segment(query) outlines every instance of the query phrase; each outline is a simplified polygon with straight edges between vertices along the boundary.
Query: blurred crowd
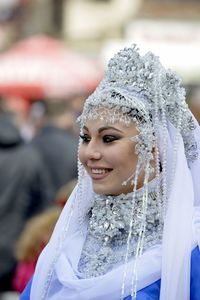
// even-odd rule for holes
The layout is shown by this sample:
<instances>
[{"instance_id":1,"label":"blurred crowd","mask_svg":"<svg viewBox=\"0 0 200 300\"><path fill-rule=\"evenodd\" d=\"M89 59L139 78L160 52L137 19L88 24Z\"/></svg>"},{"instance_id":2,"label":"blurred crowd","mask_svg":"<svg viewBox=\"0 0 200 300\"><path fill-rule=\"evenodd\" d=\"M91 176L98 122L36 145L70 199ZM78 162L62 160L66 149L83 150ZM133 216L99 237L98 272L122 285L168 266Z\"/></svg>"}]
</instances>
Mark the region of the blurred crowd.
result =
<instances>
[{"instance_id":1,"label":"blurred crowd","mask_svg":"<svg viewBox=\"0 0 200 300\"><path fill-rule=\"evenodd\" d=\"M76 120L80 113L85 99L85 95L77 95L69 99L39 99L29 103L24 98L3 95L0 99L0 220L0 299L18 299L18 295L23 289L33 273L38 256L48 241L61 211L76 183L77 173L77 158L78 136L79 130Z\"/></svg>"}]
</instances>

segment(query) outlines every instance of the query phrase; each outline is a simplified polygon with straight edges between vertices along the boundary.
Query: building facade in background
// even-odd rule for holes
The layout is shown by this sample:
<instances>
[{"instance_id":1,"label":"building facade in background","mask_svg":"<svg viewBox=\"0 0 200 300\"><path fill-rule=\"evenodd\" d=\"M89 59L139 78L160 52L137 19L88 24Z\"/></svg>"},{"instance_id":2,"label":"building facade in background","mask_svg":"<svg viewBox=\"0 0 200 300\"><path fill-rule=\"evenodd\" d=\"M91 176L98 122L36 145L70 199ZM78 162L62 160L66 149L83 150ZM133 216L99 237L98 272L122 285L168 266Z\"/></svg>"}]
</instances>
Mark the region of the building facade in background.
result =
<instances>
[{"instance_id":1,"label":"building facade in background","mask_svg":"<svg viewBox=\"0 0 200 300\"><path fill-rule=\"evenodd\" d=\"M96 56L100 56L106 65L107 60L117 49L116 44L120 46L129 43L136 43L144 49L150 49L162 57L163 63L167 66L177 69L181 74L187 84L193 83L200 84L200 63L196 56L200 50L200 0L104 0L0 0L0 46L2 50L5 37L7 38L6 44L11 44L17 40L27 36L39 33L46 33L62 39L68 45L81 51L89 53ZM4 20L5 3L10 3L15 3L12 8L15 13L9 15L12 16L6 23ZM8 34L1 37L1 32L5 32L5 27L10 24Z\"/></svg>"}]
</instances>

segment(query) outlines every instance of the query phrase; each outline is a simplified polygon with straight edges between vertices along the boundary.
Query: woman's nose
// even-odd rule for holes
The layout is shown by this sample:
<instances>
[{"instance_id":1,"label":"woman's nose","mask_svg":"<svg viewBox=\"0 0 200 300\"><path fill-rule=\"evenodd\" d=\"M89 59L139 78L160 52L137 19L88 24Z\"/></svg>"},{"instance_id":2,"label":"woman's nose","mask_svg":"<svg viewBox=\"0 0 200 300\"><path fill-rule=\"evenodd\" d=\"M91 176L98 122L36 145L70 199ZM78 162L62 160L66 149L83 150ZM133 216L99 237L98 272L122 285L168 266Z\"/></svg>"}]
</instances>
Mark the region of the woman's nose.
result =
<instances>
[{"instance_id":1,"label":"woman's nose","mask_svg":"<svg viewBox=\"0 0 200 300\"><path fill-rule=\"evenodd\" d=\"M99 149L98 145L97 145L94 143L90 142L87 147L87 153L86 151L87 159L90 160L95 159L97 160L101 158L102 156L100 149Z\"/></svg>"}]
</instances>

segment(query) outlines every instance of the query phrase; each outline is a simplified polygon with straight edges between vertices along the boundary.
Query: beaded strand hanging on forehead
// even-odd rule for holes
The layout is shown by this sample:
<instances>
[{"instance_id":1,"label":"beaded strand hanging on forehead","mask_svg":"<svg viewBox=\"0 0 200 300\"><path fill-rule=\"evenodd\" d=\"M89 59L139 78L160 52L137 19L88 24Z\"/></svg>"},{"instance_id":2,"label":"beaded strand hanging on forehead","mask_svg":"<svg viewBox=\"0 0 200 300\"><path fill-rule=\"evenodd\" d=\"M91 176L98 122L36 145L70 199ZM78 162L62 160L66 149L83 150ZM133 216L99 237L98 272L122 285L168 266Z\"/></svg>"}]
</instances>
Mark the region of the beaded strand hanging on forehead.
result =
<instances>
[{"instance_id":1,"label":"beaded strand hanging on forehead","mask_svg":"<svg viewBox=\"0 0 200 300\"><path fill-rule=\"evenodd\" d=\"M138 156L138 163L136 167L135 173L122 184L126 184L131 179L135 190L133 191L132 212L130 219L129 233L128 237L121 297L123 300L126 283L127 266L130 249L130 238L134 229L133 222L134 214L135 193L137 189L138 176L142 170L144 171L143 204L140 231L137 243L135 259L133 263L132 286L131 298L136 300L137 276L137 259L142 255L145 236L146 219L146 215L148 204L148 184L150 175L153 171L157 180L156 192L160 218L161 222L164 220L167 208L167 199L170 192L170 188L176 163L177 147L180 135L183 138L188 165L197 158L198 153L192 133L195 128L195 126L185 101L185 92L178 77L171 71L164 68L157 57L150 52L141 57L135 46L121 50L111 59L104 79L96 90L86 101L83 112L80 119L81 129L87 120L99 118L107 123L123 122L128 126L131 121L135 122L138 131L137 142L135 149ZM168 171L167 152L167 123L170 122L177 130L173 151L173 162L169 162L173 169ZM171 182L167 182L167 173L170 171L171 177ZM79 163L79 171L83 168ZM162 172L162 180L158 180L161 174ZM162 145L159 143L162 138Z\"/></svg>"}]
</instances>

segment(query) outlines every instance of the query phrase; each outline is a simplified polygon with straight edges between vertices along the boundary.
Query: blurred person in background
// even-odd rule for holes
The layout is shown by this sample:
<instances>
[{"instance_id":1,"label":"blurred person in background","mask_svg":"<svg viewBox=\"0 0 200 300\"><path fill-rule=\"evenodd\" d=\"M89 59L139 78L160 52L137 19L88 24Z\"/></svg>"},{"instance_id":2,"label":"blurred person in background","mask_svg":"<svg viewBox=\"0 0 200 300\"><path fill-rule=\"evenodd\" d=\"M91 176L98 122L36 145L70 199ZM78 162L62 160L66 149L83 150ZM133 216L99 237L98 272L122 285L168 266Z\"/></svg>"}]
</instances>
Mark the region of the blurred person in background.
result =
<instances>
[{"instance_id":1,"label":"blurred person in background","mask_svg":"<svg viewBox=\"0 0 200 300\"><path fill-rule=\"evenodd\" d=\"M9 112L12 116L20 132L21 137L22 137L25 142L29 142L32 139L33 133L31 125L29 121L29 117L30 105L31 107L30 101L29 101L23 97L14 95L4 95L4 100L2 105L4 106L4 110Z\"/></svg>"},{"instance_id":2,"label":"blurred person in background","mask_svg":"<svg viewBox=\"0 0 200 300\"><path fill-rule=\"evenodd\" d=\"M33 104L32 111L32 118L35 124L35 135L32 141L32 145L39 151L43 159L47 171L51 180L51 185L53 189L55 197L59 188L77 176L77 158L78 136L74 134L73 128L76 120L76 117L72 110L69 110L68 106L65 100L61 101L62 100L47 100Z\"/></svg>"},{"instance_id":3,"label":"blurred person in background","mask_svg":"<svg viewBox=\"0 0 200 300\"><path fill-rule=\"evenodd\" d=\"M55 205L52 207L45 210L45 211L34 216L28 221L18 240L16 245L16 249L15 253L17 261L17 266L15 274L13 278L13 288L18 292L22 292L28 282L32 276L34 272L36 263L39 255L48 242L53 231L55 225L64 206L77 182L77 180L73 179L59 189L55 199Z\"/></svg>"},{"instance_id":4,"label":"blurred person in background","mask_svg":"<svg viewBox=\"0 0 200 300\"><path fill-rule=\"evenodd\" d=\"M81 115L85 101L85 99L89 96L85 94L77 94L68 99L68 106L69 110L73 114L75 121ZM79 127L77 122L76 121L73 123L73 127L71 127L71 131L75 134L73 135L79 136Z\"/></svg>"},{"instance_id":5,"label":"blurred person in background","mask_svg":"<svg viewBox=\"0 0 200 300\"><path fill-rule=\"evenodd\" d=\"M51 234L61 212L61 207L53 206L38 214L29 219L17 242L17 246L16 253L17 264L15 273L13 277L13 281L12 285L14 290L18 292L22 292L28 282L33 275L38 257L50 238Z\"/></svg>"},{"instance_id":6,"label":"blurred person in background","mask_svg":"<svg viewBox=\"0 0 200 300\"><path fill-rule=\"evenodd\" d=\"M15 269L16 260L14 256L14 245L26 222L29 218L51 204L53 197L49 180L48 175L45 170L43 163L39 154L30 144L25 144L20 134L20 132L15 122L15 118L11 112L7 110L5 99L1 98L0 101L0 175L1 173L0 182L0 291L12 290L12 279Z\"/></svg>"}]
</instances>

